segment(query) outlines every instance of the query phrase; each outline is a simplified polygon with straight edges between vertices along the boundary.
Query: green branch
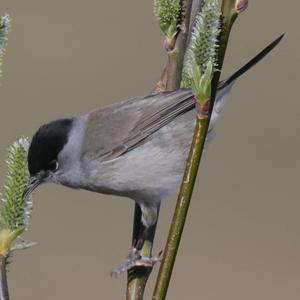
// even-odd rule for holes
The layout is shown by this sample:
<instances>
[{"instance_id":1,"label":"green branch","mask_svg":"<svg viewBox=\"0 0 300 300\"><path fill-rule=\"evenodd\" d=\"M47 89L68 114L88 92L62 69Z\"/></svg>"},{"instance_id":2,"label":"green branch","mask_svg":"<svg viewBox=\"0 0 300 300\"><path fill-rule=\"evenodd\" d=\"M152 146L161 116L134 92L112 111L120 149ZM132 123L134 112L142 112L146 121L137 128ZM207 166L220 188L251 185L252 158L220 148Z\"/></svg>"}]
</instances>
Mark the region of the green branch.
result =
<instances>
[{"instance_id":1,"label":"green branch","mask_svg":"<svg viewBox=\"0 0 300 300\"><path fill-rule=\"evenodd\" d=\"M213 77L209 83L210 88L205 90L206 84L202 87L199 79L194 77L201 76L205 76L206 71L201 71L201 65L196 63L194 57L192 65L193 69L199 66L200 70L192 71L193 82L198 82L199 91L193 86L195 95L201 95L201 99L196 98L196 103L197 113L196 124L192 143L186 167L181 186L167 241L155 288L152 299L155 300L165 300L170 280L186 219L192 194L202 154L209 125L212 109L214 102L221 70L232 24L236 18L238 12L236 8L241 1L233 1L223 0L222 7L222 23L221 32L219 36L220 46L216 66L219 71L215 72ZM211 92L211 98L202 98L203 93L207 95Z\"/></svg>"},{"instance_id":2,"label":"green branch","mask_svg":"<svg viewBox=\"0 0 300 300\"><path fill-rule=\"evenodd\" d=\"M170 280L181 238L188 210L199 165L202 154L205 138L208 126L208 118L197 118L195 130L192 144L185 172L177 202L164 253L163 260L161 264L152 300L162 300L166 298L166 296Z\"/></svg>"}]
</instances>

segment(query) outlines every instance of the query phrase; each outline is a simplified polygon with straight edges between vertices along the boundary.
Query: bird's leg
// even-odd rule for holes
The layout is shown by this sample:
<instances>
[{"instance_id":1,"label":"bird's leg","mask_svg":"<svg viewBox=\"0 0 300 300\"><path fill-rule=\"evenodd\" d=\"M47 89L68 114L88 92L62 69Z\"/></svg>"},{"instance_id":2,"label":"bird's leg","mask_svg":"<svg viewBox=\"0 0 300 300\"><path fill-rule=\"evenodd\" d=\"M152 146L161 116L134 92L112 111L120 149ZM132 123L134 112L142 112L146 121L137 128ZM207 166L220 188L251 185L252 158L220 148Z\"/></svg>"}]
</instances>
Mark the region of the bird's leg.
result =
<instances>
[{"instance_id":1,"label":"bird's leg","mask_svg":"<svg viewBox=\"0 0 300 300\"><path fill-rule=\"evenodd\" d=\"M132 250L136 248L139 238L143 229L142 218L142 212L140 207L136 202L135 204L134 217L132 239Z\"/></svg>"},{"instance_id":2,"label":"bird's leg","mask_svg":"<svg viewBox=\"0 0 300 300\"><path fill-rule=\"evenodd\" d=\"M160 206L160 202L153 202L155 203L150 205L147 203L140 203L141 214L140 219L141 221L139 234L139 238L137 239L136 250L140 255L140 260L136 261L135 265L146 266L153 266L159 259L159 257L152 257L151 254L152 246L156 229L157 222L159 211Z\"/></svg>"},{"instance_id":3,"label":"bird's leg","mask_svg":"<svg viewBox=\"0 0 300 300\"><path fill-rule=\"evenodd\" d=\"M132 243L132 249L126 262L119 268L113 271L112 274L116 276L136 266L151 267L158 261L160 260L159 256L151 256L151 251L155 233L159 209L159 205L157 206L153 206L141 205L140 207L136 204L135 210L133 234Z\"/></svg>"},{"instance_id":4,"label":"bird's leg","mask_svg":"<svg viewBox=\"0 0 300 300\"><path fill-rule=\"evenodd\" d=\"M160 261L160 252L158 256L153 256L151 255L151 251L155 233L156 227L156 223L148 227L143 226L141 234L139 239L135 247L135 253L139 253L139 259L135 261L135 266L153 267L153 266L156 262Z\"/></svg>"},{"instance_id":5,"label":"bird's leg","mask_svg":"<svg viewBox=\"0 0 300 300\"><path fill-rule=\"evenodd\" d=\"M156 256L143 255L143 251L144 247L149 247L148 243L152 243L147 237L152 235L153 237L155 230L155 225L152 225L152 226L143 230L141 238L138 241L135 246L131 250L128 258L122 266L114 270L111 274L113 276L117 276L123 273L136 266L147 267L153 267L153 266L156 262L160 261L160 254Z\"/></svg>"}]
</instances>

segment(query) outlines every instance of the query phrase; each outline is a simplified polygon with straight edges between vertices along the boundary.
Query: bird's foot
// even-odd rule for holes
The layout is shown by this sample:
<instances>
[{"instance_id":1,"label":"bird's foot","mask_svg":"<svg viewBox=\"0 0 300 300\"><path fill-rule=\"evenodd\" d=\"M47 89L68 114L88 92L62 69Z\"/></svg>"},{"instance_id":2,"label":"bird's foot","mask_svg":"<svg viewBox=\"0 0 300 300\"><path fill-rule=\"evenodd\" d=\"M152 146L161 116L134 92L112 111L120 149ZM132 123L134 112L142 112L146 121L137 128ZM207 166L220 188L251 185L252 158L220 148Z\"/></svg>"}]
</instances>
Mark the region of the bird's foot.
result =
<instances>
[{"instance_id":1,"label":"bird's foot","mask_svg":"<svg viewBox=\"0 0 300 300\"><path fill-rule=\"evenodd\" d=\"M133 248L128 258L122 266L112 271L111 274L112 277L116 277L121 274L129 270L134 267L138 266L139 267L153 267L156 263L161 261L161 252L156 256L150 256L152 257L146 256L142 256L140 251L134 248Z\"/></svg>"}]
</instances>

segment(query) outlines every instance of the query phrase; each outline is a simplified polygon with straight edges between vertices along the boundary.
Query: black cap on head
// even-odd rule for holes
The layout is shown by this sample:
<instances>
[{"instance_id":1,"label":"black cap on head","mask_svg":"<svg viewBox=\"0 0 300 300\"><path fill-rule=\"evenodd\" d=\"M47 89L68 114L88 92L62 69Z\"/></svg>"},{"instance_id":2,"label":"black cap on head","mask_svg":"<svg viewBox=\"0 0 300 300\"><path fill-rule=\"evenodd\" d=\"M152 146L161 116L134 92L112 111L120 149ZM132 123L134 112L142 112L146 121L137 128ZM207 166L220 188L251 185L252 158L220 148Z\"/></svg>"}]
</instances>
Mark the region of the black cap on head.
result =
<instances>
[{"instance_id":1,"label":"black cap on head","mask_svg":"<svg viewBox=\"0 0 300 300\"><path fill-rule=\"evenodd\" d=\"M43 170L46 171L52 168L51 164L56 160L59 153L67 142L68 140L68 136L72 126L72 119L60 119L47 124L40 127L33 137L29 148L28 157L28 165L29 171L31 176L35 176L39 172Z\"/></svg>"}]
</instances>

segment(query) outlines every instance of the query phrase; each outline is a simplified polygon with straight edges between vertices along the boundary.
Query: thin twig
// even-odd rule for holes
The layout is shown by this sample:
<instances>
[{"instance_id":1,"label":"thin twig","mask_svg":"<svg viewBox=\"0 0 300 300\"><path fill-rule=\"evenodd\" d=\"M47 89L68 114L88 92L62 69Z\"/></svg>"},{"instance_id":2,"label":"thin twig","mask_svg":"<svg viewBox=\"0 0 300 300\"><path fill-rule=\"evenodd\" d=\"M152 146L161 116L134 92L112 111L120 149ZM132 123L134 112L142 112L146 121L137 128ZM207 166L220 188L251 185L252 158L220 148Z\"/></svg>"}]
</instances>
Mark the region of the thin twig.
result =
<instances>
[{"instance_id":1,"label":"thin twig","mask_svg":"<svg viewBox=\"0 0 300 300\"><path fill-rule=\"evenodd\" d=\"M1 255L0 264L0 300L9 300L9 295L7 277L6 262L6 258L2 256Z\"/></svg>"},{"instance_id":2,"label":"thin twig","mask_svg":"<svg viewBox=\"0 0 300 300\"><path fill-rule=\"evenodd\" d=\"M223 0L222 7L222 28L219 39L221 44L220 45L217 64L219 72L215 72L212 84L212 90L210 102L210 107L208 115L202 111L198 111L195 130L186 168L178 198L164 253L163 260L161 264L152 300L165 300L170 280L180 242L181 236L183 231L197 173L203 150L213 106L215 99L218 84L220 77L220 73L223 63L226 49L232 25L237 16L237 13L235 7L237 0Z\"/></svg>"}]
</instances>

